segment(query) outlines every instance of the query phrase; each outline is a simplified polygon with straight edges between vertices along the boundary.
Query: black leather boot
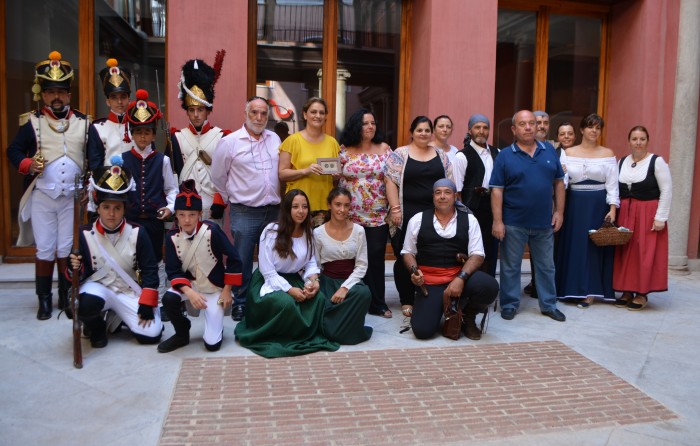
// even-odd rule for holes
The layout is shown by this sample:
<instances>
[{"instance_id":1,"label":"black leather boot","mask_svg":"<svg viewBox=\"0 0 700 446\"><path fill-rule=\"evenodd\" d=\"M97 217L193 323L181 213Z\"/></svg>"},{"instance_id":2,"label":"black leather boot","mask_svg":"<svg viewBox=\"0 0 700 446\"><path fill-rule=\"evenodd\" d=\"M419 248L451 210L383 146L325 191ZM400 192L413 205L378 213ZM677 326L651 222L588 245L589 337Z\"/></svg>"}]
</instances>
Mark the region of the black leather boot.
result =
<instances>
[{"instance_id":1,"label":"black leather boot","mask_svg":"<svg viewBox=\"0 0 700 446\"><path fill-rule=\"evenodd\" d=\"M69 294L71 289L71 284L65 274L68 262L67 263L67 258L61 258L57 260L58 274L58 309L61 311L65 311L66 316L71 320L73 315L70 306L70 298Z\"/></svg>"},{"instance_id":2,"label":"black leather boot","mask_svg":"<svg viewBox=\"0 0 700 446\"><path fill-rule=\"evenodd\" d=\"M39 320L46 320L51 318L52 312L52 284L53 280L51 275L36 275L36 292L39 304L36 318Z\"/></svg>"},{"instance_id":3,"label":"black leather boot","mask_svg":"<svg viewBox=\"0 0 700 446\"><path fill-rule=\"evenodd\" d=\"M166 292L162 300L164 310L168 316L175 330L175 334L171 337L159 344L158 351L162 353L168 353L189 344L189 334L191 323L188 318L183 315L181 308L181 297L173 293Z\"/></svg>"},{"instance_id":4,"label":"black leather boot","mask_svg":"<svg viewBox=\"0 0 700 446\"><path fill-rule=\"evenodd\" d=\"M89 335L92 348L103 348L107 346L108 342L106 331L106 323L100 314L86 317L79 317L82 322L89 330L90 335Z\"/></svg>"}]
</instances>

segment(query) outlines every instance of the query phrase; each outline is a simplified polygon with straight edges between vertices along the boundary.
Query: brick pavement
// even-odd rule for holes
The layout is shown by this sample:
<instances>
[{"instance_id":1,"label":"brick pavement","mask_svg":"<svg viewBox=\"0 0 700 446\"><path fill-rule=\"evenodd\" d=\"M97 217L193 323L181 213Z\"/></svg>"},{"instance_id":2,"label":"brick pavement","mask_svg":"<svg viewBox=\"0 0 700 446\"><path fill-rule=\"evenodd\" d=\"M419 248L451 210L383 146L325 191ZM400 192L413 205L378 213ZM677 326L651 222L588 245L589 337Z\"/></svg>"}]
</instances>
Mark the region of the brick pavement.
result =
<instances>
[{"instance_id":1,"label":"brick pavement","mask_svg":"<svg viewBox=\"0 0 700 446\"><path fill-rule=\"evenodd\" d=\"M343 445L377 444L461 444L514 436L657 422L676 418L675 414L658 402L597 364L557 341L473 345L462 342L456 347L320 353L299 357L267 360L260 357L192 358L184 360L161 436L160 445L240 444L251 445L294 444Z\"/></svg>"}]
</instances>

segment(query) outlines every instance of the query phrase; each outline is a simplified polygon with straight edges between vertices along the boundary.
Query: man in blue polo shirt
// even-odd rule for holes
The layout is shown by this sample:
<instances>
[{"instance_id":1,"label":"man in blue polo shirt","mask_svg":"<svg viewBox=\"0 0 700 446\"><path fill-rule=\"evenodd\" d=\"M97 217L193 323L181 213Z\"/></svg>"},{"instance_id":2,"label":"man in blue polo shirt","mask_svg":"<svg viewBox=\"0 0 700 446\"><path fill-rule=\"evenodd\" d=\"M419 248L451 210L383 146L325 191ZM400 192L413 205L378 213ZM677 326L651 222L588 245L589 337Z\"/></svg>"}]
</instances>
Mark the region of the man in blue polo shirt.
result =
<instances>
[{"instance_id":1,"label":"man in blue polo shirt","mask_svg":"<svg viewBox=\"0 0 700 446\"><path fill-rule=\"evenodd\" d=\"M535 141L536 119L532 111L522 110L514 115L511 126L515 141L511 146L502 149L495 161L490 182L493 219L492 235L501 242L500 298L502 319L510 320L514 318L520 303L520 282L521 264L525 243L529 245L535 272L541 313L559 321L565 321L565 316L556 306L553 254L553 233L559 230L563 220L565 193L563 181L564 173L554 148L548 143ZM555 196L554 211L551 197Z\"/></svg>"}]
</instances>

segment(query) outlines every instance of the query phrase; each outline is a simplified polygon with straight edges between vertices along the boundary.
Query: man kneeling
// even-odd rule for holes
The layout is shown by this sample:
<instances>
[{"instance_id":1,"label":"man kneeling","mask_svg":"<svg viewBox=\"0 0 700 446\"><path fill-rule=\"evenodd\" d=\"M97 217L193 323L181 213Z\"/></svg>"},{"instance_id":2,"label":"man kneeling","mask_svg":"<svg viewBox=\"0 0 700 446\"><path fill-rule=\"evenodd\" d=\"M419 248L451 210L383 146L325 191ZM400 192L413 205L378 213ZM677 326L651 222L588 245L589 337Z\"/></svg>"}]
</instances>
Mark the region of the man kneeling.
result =
<instances>
[{"instance_id":1,"label":"man kneeling","mask_svg":"<svg viewBox=\"0 0 700 446\"><path fill-rule=\"evenodd\" d=\"M218 351L222 343L224 315L225 309L232 305L232 285L241 285L242 275L242 263L237 251L217 224L201 220L202 212L202 198L197 192L194 180L186 180L182 184L175 201L175 214L178 226L168 233L166 239L166 271L172 287L165 294L162 301L163 306L175 329L175 335L158 345L158 352L166 353L187 345L189 340L190 321L182 314L181 307L183 299L188 300L193 309L205 311L204 345L208 351Z\"/></svg>"},{"instance_id":2,"label":"man kneeling","mask_svg":"<svg viewBox=\"0 0 700 446\"><path fill-rule=\"evenodd\" d=\"M70 260L72 268L80 270L81 283L79 298L79 318L90 332L90 341L93 348L101 348L107 346L106 323L102 315L102 310L112 310L124 321L137 340L143 344L157 343L160 339L163 326L157 306L159 281L156 261L148 235L142 228L129 224L124 218L127 193L133 187L133 180L127 171L116 165L97 168L92 174L91 187L99 218L94 223L81 228L79 236L80 255L70 254Z\"/></svg>"},{"instance_id":3,"label":"man kneeling","mask_svg":"<svg viewBox=\"0 0 700 446\"><path fill-rule=\"evenodd\" d=\"M464 317L462 329L469 339L476 340L481 339L481 331L475 321L477 314L485 311L495 299L499 289L497 281L479 269L484 260L483 246L479 224L475 217L462 205L456 209L456 185L449 179L440 179L433 185L433 197L434 211L425 211L417 214L408 221L402 254L405 266L410 271L416 271L410 276L413 284L426 290L428 294L419 293L415 300L411 324L415 336L420 339L430 338L438 331L444 310L443 302L454 299L462 306ZM462 266L460 257L467 259Z\"/></svg>"}]
</instances>

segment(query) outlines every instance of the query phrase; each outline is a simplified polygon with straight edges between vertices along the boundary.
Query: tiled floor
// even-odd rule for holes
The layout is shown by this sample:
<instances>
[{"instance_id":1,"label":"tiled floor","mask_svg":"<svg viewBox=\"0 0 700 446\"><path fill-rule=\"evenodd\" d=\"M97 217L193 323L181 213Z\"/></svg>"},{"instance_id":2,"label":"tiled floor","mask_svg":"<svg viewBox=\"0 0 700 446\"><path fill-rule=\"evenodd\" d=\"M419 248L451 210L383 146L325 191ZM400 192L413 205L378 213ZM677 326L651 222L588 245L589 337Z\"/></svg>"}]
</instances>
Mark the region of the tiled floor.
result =
<instances>
[{"instance_id":1,"label":"tiled floor","mask_svg":"<svg viewBox=\"0 0 700 446\"><path fill-rule=\"evenodd\" d=\"M34 266L0 266L0 445L45 445L154 446L170 437L172 430L195 422L197 418L165 422L170 413L175 414L180 369L212 363L224 368L225 392L214 391L227 404L225 413L210 413L211 427L220 425L241 435L228 444L245 444L246 434L229 413L250 419L251 444L257 444L278 429L279 441L294 438L291 433L251 412L254 401L244 400L244 393L251 390L257 376L243 369L267 370L274 381L293 378L314 385L334 383L337 377L361 385L362 398L350 399L355 417L341 417L319 409L332 407L348 413L348 406L334 393L325 393L312 403L304 399L314 417L301 422L303 434L320 444L362 444L354 432L369 436L364 444L377 444L390 437L392 444L409 444L425 432L433 432L423 444L443 444L469 420L470 431L452 443L497 446L516 445L696 446L700 441L700 358L697 341L700 336L700 273L670 277L669 292L650 295L649 307L636 313L597 302L585 311L570 305L560 305L568 320L561 324L541 315L536 300L524 296L516 318L508 322L493 314L481 342L462 338L456 342L439 336L423 342L414 338L411 332L399 333L402 324L397 293L391 281L387 281L387 300L395 315L392 320L369 315L365 321L375 329L371 340L357 346L342 346L339 352L265 361L235 343L231 318L225 321L224 343L220 352L208 353L202 344L203 317L192 319L191 345L169 354L158 354L153 346L139 346L127 331L111 336L108 348L96 350L83 341L84 367L79 370L72 367L71 322L65 318L36 321L36 297L30 284ZM464 399L477 404L482 416L506 416L489 412L490 392L498 392L501 410L517 411L517 406L508 405L500 393L505 388L520 399L544 380L558 379L571 373L581 374L581 379L565 379L557 383L577 395L598 390L601 382L588 380L600 374L607 386L614 382L637 397L648 396L677 415L660 421L660 413L635 403L654 417L644 421L641 414L612 402L604 420L597 421L579 411L585 409L577 399L568 399L556 409L573 424L565 428L553 417L515 426L514 422L537 412L515 414L508 423L500 422L477 440L468 441L478 431L469 411L462 406L459 420L449 419L452 408L437 412L437 403L424 390L446 385L455 392L464 390L453 385L453 372L423 376L425 358L449 354L455 350L467 353L460 361L478 358L485 363L505 360L502 356L488 357L485 353L521 350L524 344L536 350L552 348L563 356L550 366L559 370L566 359L580 365L578 371L562 371L550 376L527 358L508 355L516 374L526 367L530 371L514 382L496 381L485 395L465 394ZM434 411L426 422L391 421L373 414L370 404L393 404L393 398L399 401L398 418L405 410ZM330 434L330 428L340 423L353 423L345 436ZM480 370L501 380L506 371ZM384 379L370 382L357 377L376 374ZM322 371L330 376L317 384L316 374ZM287 361L297 361L305 365L291 369ZM173 334L172 325L166 324L164 337ZM433 431L433 417L444 421ZM288 385L275 393L292 394ZM471 362L464 362L464 371L471 371ZM475 379L471 374L461 377L464 382ZM604 411L603 404L596 403L595 410ZM270 391L263 386L261 400ZM316 429L324 422L329 429ZM186 382L197 384L195 376Z\"/></svg>"},{"instance_id":2,"label":"tiled floor","mask_svg":"<svg viewBox=\"0 0 700 446\"><path fill-rule=\"evenodd\" d=\"M557 341L536 342L338 353L322 353L300 357L269 360L257 357L233 358L189 358L184 360L161 438L161 446L221 444L272 445L331 444L460 444L471 441L563 431L659 422L677 417L670 410L602 367ZM237 385L242 381L248 384L242 388Z\"/></svg>"}]
</instances>

